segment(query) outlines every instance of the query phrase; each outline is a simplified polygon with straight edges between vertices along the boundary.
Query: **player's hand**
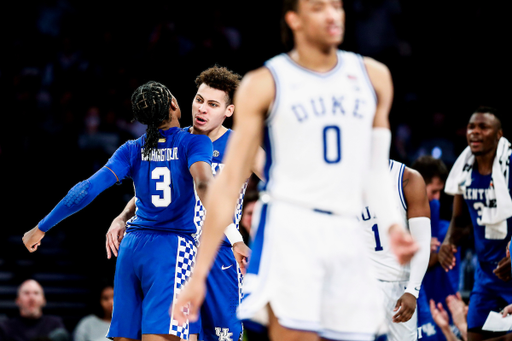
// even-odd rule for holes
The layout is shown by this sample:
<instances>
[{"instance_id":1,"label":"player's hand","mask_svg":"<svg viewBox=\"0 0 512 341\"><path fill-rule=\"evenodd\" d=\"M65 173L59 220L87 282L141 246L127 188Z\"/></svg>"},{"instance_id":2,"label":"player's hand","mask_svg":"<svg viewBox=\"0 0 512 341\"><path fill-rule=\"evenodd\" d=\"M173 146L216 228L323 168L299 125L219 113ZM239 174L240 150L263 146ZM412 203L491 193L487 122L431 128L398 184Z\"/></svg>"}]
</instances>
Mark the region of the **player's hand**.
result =
<instances>
[{"instance_id":1,"label":"player's hand","mask_svg":"<svg viewBox=\"0 0 512 341\"><path fill-rule=\"evenodd\" d=\"M437 238L435 237L431 237L431 242L430 244L431 248L431 252L437 252L439 247L441 244Z\"/></svg>"},{"instance_id":2,"label":"player's hand","mask_svg":"<svg viewBox=\"0 0 512 341\"><path fill-rule=\"evenodd\" d=\"M398 300L393 311L397 313L393 317L393 323L407 322L413 315L415 311L417 302L416 298L412 294L408 293L404 293Z\"/></svg>"},{"instance_id":3,"label":"player's hand","mask_svg":"<svg viewBox=\"0 0 512 341\"><path fill-rule=\"evenodd\" d=\"M509 281L511 278L511 273L512 269L511 264L511 259L510 257L506 257L499 261L497 268L492 271L499 278L504 281Z\"/></svg>"},{"instance_id":4,"label":"player's hand","mask_svg":"<svg viewBox=\"0 0 512 341\"><path fill-rule=\"evenodd\" d=\"M124 237L124 234L126 230L126 222L121 219L117 218L113 220L111 225L106 235L106 245L107 259L111 259L113 253L117 258L118 254L119 246L121 242Z\"/></svg>"},{"instance_id":5,"label":"player's hand","mask_svg":"<svg viewBox=\"0 0 512 341\"><path fill-rule=\"evenodd\" d=\"M398 262L403 265L409 262L419 248L419 246L414 240L410 234L403 229L400 225L394 224L389 229L390 241L390 245L393 252L398 259Z\"/></svg>"},{"instance_id":6,"label":"player's hand","mask_svg":"<svg viewBox=\"0 0 512 341\"><path fill-rule=\"evenodd\" d=\"M430 309L432 317L436 324L442 329L449 328L449 320L448 313L444 309L441 303L439 302L436 307L434 300L430 299Z\"/></svg>"},{"instance_id":7,"label":"player's hand","mask_svg":"<svg viewBox=\"0 0 512 341\"><path fill-rule=\"evenodd\" d=\"M456 263L456 260L454 255L457 251L457 249L455 245L448 243L443 243L440 247L438 254L438 260L440 264L444 269L447 272L455 267Z\"/></svg>"},{"instance_id":8,"label":"player's hand","mask_svg":"<svg viewBox=\"0 0 512 341\"><path fill-rule=\"evenodd\" d=\"M40 230L39 230L38 225L27 232L26 232L22 238L23 242L25 246L28 250L30 253L35 252L40 245L41 243L42 238L44 238L45 234L46 233Z\"/></svg>"},{"instance_id":9,"label":"player's hand","mask_svg":"<svg viewBox=\"0 0 512 341\"><path fill-rule=\"evenodd\" d=\"M200 308L204 300L206 293L206 287L205 280L196 279L192 276L183 288L183 290L179 293L176 301L172 303L169 312L172 317L181 325L185 324L189 320L193 322L197 321L199 314Z\"/></svg>"},{"instance_id":10,"label":"player's hand","mask_svg":"<svg viewBox=\"0 0 512 341\"><path fill-rule=\"evenodd\" d=\"M251 252L250 248L242 241L234 244L232 248L233 249L233 253L243 275L245 275L249 257Z\"/></svg>"},{"instance_id":11,"label":"player's hand","mask_svg":"<svg viewBox=\"0 0 512 341\"><path fill-rule=\"evenodd\" d=\"M510 314L512 314L512 304L510 304L501 311L503 317L505 317L509 315Z\"/></svg>"},{"instance_id":12,"label":"player's hand","mask_svg":"<svg viewBox=\"0 0 512 341\"><path fill-rule=\"evenodd\" d=\"M446 299L446 303L451 313L454 324L460 329L458 330L463 330L467 329L466 315L467 313L467 307L464 301L463 301L459 292L454 295L448 295Z\"/></svg>"}]
</instances>

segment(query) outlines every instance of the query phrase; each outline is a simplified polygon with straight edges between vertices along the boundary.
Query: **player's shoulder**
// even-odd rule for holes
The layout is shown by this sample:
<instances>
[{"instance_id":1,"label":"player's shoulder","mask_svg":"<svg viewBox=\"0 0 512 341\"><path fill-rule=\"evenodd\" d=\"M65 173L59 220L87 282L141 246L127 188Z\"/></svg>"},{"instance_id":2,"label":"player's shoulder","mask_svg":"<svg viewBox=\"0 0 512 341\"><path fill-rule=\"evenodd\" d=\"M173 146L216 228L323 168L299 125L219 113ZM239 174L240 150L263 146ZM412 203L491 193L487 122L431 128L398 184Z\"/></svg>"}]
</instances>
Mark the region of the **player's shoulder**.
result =
<instances>
[{"instance_id":1,"label":"player's shoulder","mask_svg":"<svg viewBox=\"0 0 512 341\"><path fill-rule=\"evenodd\" d=\"M362 59L365 66L369 73L371 72L379 74L390 74L389 68L383 63L371 57L366 56L362 56Z\"/></svg>"},{"instance_id":2,"label":"player's shoulder","mask_svg":"<svg viewBox=\"0 0 512 341\"><path fill-rule=\"evenodd\" d=\"M243 78L243 82L246 83L258 84L262 83L263 84L267 82L272 82L273 84L273 77L271 72L268 66L266 65L250 71L245 74Z\"/></svg>"}]
</instances>

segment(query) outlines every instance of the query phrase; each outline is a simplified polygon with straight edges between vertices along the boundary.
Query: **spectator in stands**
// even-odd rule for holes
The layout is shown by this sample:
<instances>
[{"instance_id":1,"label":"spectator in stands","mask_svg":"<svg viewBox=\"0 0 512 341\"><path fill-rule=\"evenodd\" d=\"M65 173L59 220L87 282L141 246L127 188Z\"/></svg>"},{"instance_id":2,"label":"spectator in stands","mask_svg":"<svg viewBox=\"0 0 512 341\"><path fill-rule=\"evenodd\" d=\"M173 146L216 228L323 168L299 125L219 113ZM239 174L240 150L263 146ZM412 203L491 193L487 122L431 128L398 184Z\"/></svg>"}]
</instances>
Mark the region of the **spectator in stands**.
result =
<instances>
[{"instance_id":1,"label":"spectator in stands","mask_svg":"<svg viewBox=\"0 0 512 341\"><path fill-rule=\"evenodd\" d=\"M246 192L244 199L243 207L242 212L242 216L240 222L240 232L243 238L246 245L249 245L251 237L251 231L252 217L255 205L259 195L256 190L252 190Z\"/></svg>"},{"instance_id":2,"label":"spectator in stands","mask_svg":"<svg viewBox=\"0 0 512 341\"><path fill-rule=\"evenodd\" d=\"M114 290L112 284L104 284L95 297L95 309L94 313L84 317L78 323L74 331L73 336L73 341L96 341L107 340L106 335L110 326L112 315Z\"/></svg>"},{"instance_id":3,"label":"spectator in stands","mask_svg":"<svg viewBox=\"0 0 512 341\"><path fill-rule=\"evenodd\" d=\"M14 317L0 322L0 341L31 341L36 340L59 341L69 341L70 337L61 318L57 316L43 315L42 309L46 303L43 288L37 281L30 279L25 281L19 286L16 301L15 301L19 309L19 316Z\"/></svg>"}]
</instances>

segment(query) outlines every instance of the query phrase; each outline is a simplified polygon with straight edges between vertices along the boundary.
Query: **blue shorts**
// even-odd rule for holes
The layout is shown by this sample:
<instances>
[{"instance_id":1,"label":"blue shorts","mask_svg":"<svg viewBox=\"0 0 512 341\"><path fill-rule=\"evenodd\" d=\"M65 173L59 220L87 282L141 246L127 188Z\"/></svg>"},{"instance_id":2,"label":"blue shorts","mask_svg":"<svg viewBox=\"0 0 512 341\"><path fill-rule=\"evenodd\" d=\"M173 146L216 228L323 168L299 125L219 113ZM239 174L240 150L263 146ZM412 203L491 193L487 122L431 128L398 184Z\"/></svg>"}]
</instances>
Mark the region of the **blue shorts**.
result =
<instances>
[{"instance_id":1,"label":"blue shorts","mask_svg":"<svg viewBox=\"0 0 512 341\"><path fill-rule=\"evenodd\" d=\"M199 334L198 340L210 341L227 340L242 340L243 329L241 321L237 318L236 313L238 307L241 299L242 276L232 250L230 246L223 244L220 248L207 280L207 291L205 299L201 309L200 321L192 323L190 331L191 334Z\"/></svg>"},{"instance_id":2,"label":"blue shorts","mask_svg":"<svg viewBox=\"0 0 512 341\"><path fill-rule=\"evenodd\" d=\"M111 324L107 337L122 337L141 340L143 334L171 334L188 340L189 324L179 325L169 314L169 309L173 301L190 275L195 262L196 250L193 238L187 235L180 235L173 233L150 231L136 231L126 234L120 245L119 254L116 265L114 284L114 306Z\"/></svg>"},{"instance_id":3,"label":"blue shorts","mask_svg":"<svg viewBox=\"0 0 512 341\"><path fill-rule=\"evenodd\" d=\"M494 290L486 286L482 285L477 281L475 281L473 289L470 296L467 319L468 330L475 328L481 328L484 324L491 310L492 311L499 312L509 304L512 302L512 286L510 290Z\"/></svg>"}]
</instances>

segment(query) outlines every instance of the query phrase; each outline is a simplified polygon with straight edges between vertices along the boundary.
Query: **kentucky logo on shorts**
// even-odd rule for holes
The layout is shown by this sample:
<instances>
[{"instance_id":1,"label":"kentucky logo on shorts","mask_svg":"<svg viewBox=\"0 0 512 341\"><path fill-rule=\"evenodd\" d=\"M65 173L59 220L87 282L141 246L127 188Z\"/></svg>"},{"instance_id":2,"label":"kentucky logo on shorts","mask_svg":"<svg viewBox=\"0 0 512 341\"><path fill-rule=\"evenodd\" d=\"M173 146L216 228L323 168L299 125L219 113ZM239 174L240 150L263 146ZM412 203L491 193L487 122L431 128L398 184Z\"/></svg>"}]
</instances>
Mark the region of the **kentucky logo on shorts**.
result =
<instances>
[{"instance_id":1,"label":"kentucky logo on shorts","mask_svg":"<svg viewBox=\"0 0 512 341\"><path fill-rule=\"evenodd\" d=\"M221 341L233 341L232 337L233 333L229 332L229 328L223 328L215 327L215 331L217 336L219 337L218 340Z\"/></svg>"}]
</instances>

